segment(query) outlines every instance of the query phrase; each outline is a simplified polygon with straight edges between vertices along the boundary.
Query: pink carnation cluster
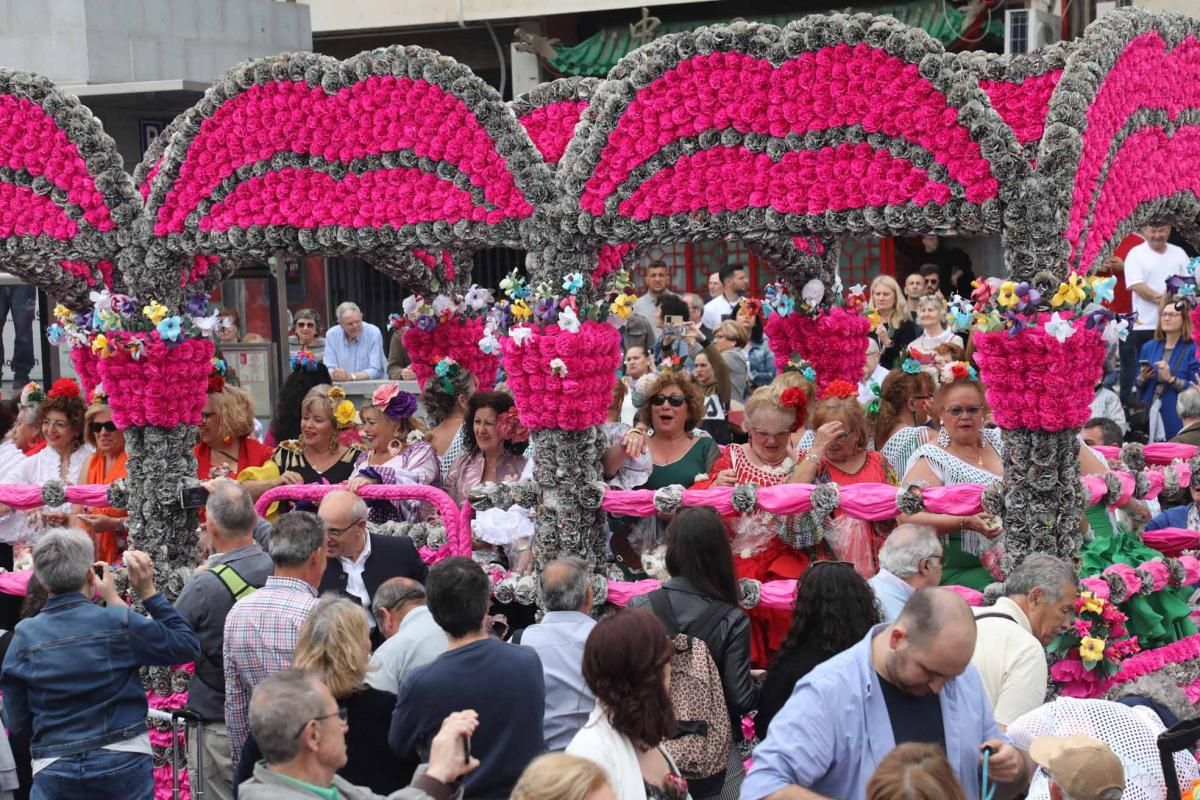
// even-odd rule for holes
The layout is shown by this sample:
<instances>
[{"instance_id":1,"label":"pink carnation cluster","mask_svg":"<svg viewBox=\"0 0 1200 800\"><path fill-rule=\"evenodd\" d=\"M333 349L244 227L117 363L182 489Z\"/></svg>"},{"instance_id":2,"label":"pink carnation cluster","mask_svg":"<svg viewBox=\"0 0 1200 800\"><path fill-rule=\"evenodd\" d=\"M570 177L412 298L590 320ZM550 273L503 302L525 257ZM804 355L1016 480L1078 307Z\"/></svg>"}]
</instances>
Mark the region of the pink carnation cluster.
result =
<instances>
[{"instance_id":1,"label":"pink carnation cluster","mask_svg":"<svg viewBox=\"0 0 1200 800\"><path fill-rule=\"evenodd\" d=\"M579 430L605 422L621 359L620 332L611 325L588 320L582 323L577 333L564 332L555 324L542 329L529 328L532 332L520 345L509 337L502 337L501 343L509 387L513 394L521 421L531 430L548 429ZM559 358L565 366L565 374L557 374L550 364Z\"/></svg>"},{"instance_id":2,"label":"pink carnation cluster","mask_svg":"<svg viewBox=\"0 0 1200 800\"><path fill-rule=\"evenodd\" d=\"M479 216L490 223L528 216L533 211L488 132L462 100L423 80L392 76L372 76L332 94L301 81L280 81L253 86L224 104L200 126L200 132L189 144L186 158L155 219L154 232L160 236L183 230L186 218L217 185L239 167L263 161L281 152L309 154L342 163L382 152L412 150L416 155L452 164L465 173L493 207L490 211L463 203L471 197L446 180L418 178L414 170L390 170L397 178L350 176L339 182L310 170L291 170L310 177L260 178L244 183L212 211L220 213L220 222L208 222L209 228L252 225L285 218L290 225L301 219L359 227L374 225L391 213L399 214L394 225L431 215L435 220ZM411 195L408 199L379 196L399 189ZM297 193L281 196L275 193L287 189Z\"/></svg>"},{"instance_id":3,"label":"pink carnation cluster","mask_svg":"<svg viewBox=\"0 0 1200 800\"><path fill-rule=\"evenodd\" d=\"M980 80L980 87L988 96L992 105L1004 122L1011 127L1021 145L1040 142L1042 136L1051 95L1063 73L1060 69L1051 71L1039 76L1029 77L1019 83L993 80Z\"/></svg>"},{"instance_id":4,"label":"pink carnation cluster","mask_svg":"<svg viewBox=\"0 0 1200 800\"><path fill-rule=\"evenodd\" d=\"M68 135L40 106L26 99L5 95L0 98L0 163L10 167L27 169L31 174L43 176L54 186L65 190L69 202L83 209L83 218L92 226L102 231L112 230L115 226L106 203L77 148ZM27 198L15 207L6 200L0 203L0 208L18 208L32 205ZM43 197L44 202L53 205L49 197ZM59 209L58 216L65 219ZM11 189L18 188L5 183Z\"/></svg>"},{"instance_id":5,"label":"pink carnation cluster","mask_svg":"<svg viewBox=\"0 0 1200 800\"><path fill-rule=\"evenodd\" d=\"M1000 188L980 150L945 97L913 65L865 43L841 44L804 53L776 68L767 59L731 52L704 54L685 59L641 91L624 111L581 197L581 208L600 216L606 201L636 168L668 144L712 130L733 129L778 137L858 124L870 133L880 132L921 145L946 167L951 179L964 187L966 201L978 203L995 197ZM750 206L763 207L782 201L794 206L787 211L833 208L867 200L867 192L930 200L947 188L932 183L925 172L865 146L848 161L836 163L849 171L831 180L820 179L834 162L829 155L789 153L776 167L741 148L719 148L715 155L685 157L642 186L622 213L662 213L688 204L674 196L701 191L702 209L745 197ZM871 169L880 180L868 186L862 176ZM720 180L700 168L721 170Z\"/></svg>"},{"instance_id":6,"label":"pink carnation cluster","mask_svg":"<svg viewBox=\"0 0 1200 800\"><path fill-rule=\"evenodd\" d=\"M1105 345L1098 330L1085 328L1085 319L1074 322L1076 333L1061 343L1040 325L1027 327L1014 336L1007 331L977 332L974 336L976 361L996 423L1003 429L1026 429L1053 432L1081 427L1089 418L1096 385L1102 374ZM1042 314L1043 324L1050 315Z\"/></svg>"},{"instance_id":7,"label":"pink carnation cluster","mask_svg":"<svg viewBox=\"0 0 1200 800\"><path fill-rule=\"evenodd\" d=\"M519 119L547 164L557 164L565 152L581 115L588 103L582 100L559 101L536 108Z\"/></svg>"},{"instance_id":8,"label":"pink carnation cluster","mask_svg":"<svg viewBox=\"0 0 1200 800\"><path fill-rule=\"evenodd\" d=\"M797 353L812 365L815 372L818 389L822 390L836 379L857 385L861 381L866 362L867 339L871 329L870 321L859 313L843 307L835 307L821 313L816 319L800 314L781 315L773 314L767 319L765 330L778 370L782 373L793 353Z\"/></svg>"},{"instance_id":9,"label":"pink carnation cluster","mask_svg":"<svg viewBox=\"0 0 1200 800\"><path fill-rule=\"evenodd\" d=\"M1160 124L1147 124L1128 135L1115 155L1109 153L1123 126L1144 106L1162 110L1171 119L1200 104L1200 41L1190 36L1171 48L1158 31L1148 31L1131 40L1108 72L1087 112L1080 157L1075 175L1067 238L1078 249L1085 230L1087 238L1077 255L1079 265L1089 265L1120 224L1144 201L1168 197L1180 191L1200 192L1200 130L1184 126L1167 135ZM1154 87L1152 99L1147 96L1146 86Z\"/></svg>"},{"instance_id":10,"label":"pink carnation cluster","mask_svg":"<svg viewBox=\"0 0 1200 800\"><path fill-rule=\"evenodd\" d=\"M0 183L0 228L0 237L29 236L46 235L59 240L71 238L77 233L77 226L49 196L38 195L30 188L7 183Z\"/></svg>"},{"instance_id":11,"label":"pink carnation cluster","mask_svg":"<svg viewBox=\"0 0 1200 800\"><path fill-rule=\"evenodd\" d=\"M410 356L421 389L433 374L434 367L441 358L448 356L474 376L478 391L490 391L494 386L499 360L498 356L485 354L480 348L478 342L484 335L484 323L482 319L456 316L429 331L424 331L414 326L407 327L403 334L403 343Z\"/></svg>"},{"instance_id":12,"label":"pink carnation cluster","mask_svg":"<svg viewBox=\"0 0 1200 800\"><path fill-rule=\"evenodd\" d=\"M593 285L598 287L606 276L620 269L625 259L636 246L630 243L622 244L606 244L601 246L597 258L597 265L591 276Z\"/></svg>"},{"instance_id":13,"label":"pink carnation cluster","mask_svg":"<svg viewBox=\"0 0 1200 800\"><path fill-rule=\"evenodd\" d=\"M161 340L157 332L137 335L147 341L136 360L125 346L114 346L111 356L99 360L98 373L106 389L114 420L120 428L153 426L171 428L182 424L199 425L201 411L204 405L214 349L213 343L206 339L186 339L171 347ZM114 345L122 345L129 334L115 333L109 336Z\"/></svg>"},{"instance_id":14,"label":"pink carnation cluster","mask_svg":"<svg viewBox=\"0 0 1200 800\"><path fill-rule=\"evenodd\" d=\"M99 365L100 357L88 346L77 346L70 347L69 355L76 374L82 386L84 398L90 398L95 387L100 384L101 380Z\"/></svg>"}]
</instances>

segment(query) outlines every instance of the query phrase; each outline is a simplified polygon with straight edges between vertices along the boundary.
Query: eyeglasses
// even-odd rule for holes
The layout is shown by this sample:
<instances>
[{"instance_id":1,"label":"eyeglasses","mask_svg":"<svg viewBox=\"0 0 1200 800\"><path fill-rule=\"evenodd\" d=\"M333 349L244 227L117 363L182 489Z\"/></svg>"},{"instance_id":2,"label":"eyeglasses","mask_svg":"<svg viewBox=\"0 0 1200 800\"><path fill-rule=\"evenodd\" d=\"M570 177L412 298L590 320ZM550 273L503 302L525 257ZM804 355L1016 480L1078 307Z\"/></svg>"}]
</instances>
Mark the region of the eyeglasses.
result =
<instances>
[{"instance_id":1,"label":"eyeglasses","mask_svg":"<svg viewBox=\"0 0 1200 800\"><path fill-rule=\"evenodd\" d=\"M311 722L318 722L335 717L339 718L341 722L346 723L348 720L348 709L339 706L336 712L312 718L304 723L294 735L293 739L299 738Z\"/></svg>"},{"instance_id":2,"label":"eyeglasses","mask_svg":"<svg viewBox=\"0 0 1200 800\"><path fill-rule=\"evenodd\" d=\"M116 432L118 428L114 422L111 420L103 423L97 422L91 422L89 425L90 433L97 434L102 431L112 432Z\"/></svg>"},{"instance_id":3,"label":"eyeglasses","mask_svg":"<svg viewBox=\"0 0 1200 800\"><path fill-rule=\"evenodd\" d=\"M341 528L326 527L326 534L331 537L335 538L339 538L352 528L362 524L363 520L357 520Z\"/></svg>"},{"instance_id":4,"label":"eyeglasses","mask_svg":"<svg viewBox=\"0 0 1200 800\"><path fill-rule=\"evenodd\" d=\"M673 407L677 408L683 406L687 399L682 395L673 395L669 396L659 395L655 395L650 400L651 405L657 407L661 406L665 403L669 403Z\"/></svg>"},{"instance_id":5,"label":"eyeglasses","mask_svg":"<svg viewBox=\"0 0 1200 800\"><path fill-rule=\"evenodd\" d=\"M312 322L300 321L301 322L296 322L294 326L297 328L315 328L316 324Z\"/></svg>"},{"instance_id":6,"label":"eyeglasses","mask_svg":"<svg viewBox=\"0 0 1200 800\"><path fill-rule=\"evenodd\" d=\"M944 566L946 562L946 557L943 555L936 555L927 557L922 561L929 561Z\"/></svg>"},{"instance_id":7,"label":"eyeglasses","mask_svg":"<svg viewBox=\"0 0 1200 800\"><path fill-rule=\"evenodd\" d=\"M792 431L788 430L774 432L770 432L754 429L749 430L750 435L760 438L772 440L788 437Z\"/></svg>"},{"instance_id":8,"label":"eyeglasses","mask_svg":"<svg viewBox=\"0 0 1200 800\"><path fill-rule=\"evenodd\" d=\"M969 417L974 417L979 416L982 412L982 406L976 405L975 406L963 407L958 406L950 407L944 411L952 417L957 418L965 415Z\"/></svg>"}]
</instances>

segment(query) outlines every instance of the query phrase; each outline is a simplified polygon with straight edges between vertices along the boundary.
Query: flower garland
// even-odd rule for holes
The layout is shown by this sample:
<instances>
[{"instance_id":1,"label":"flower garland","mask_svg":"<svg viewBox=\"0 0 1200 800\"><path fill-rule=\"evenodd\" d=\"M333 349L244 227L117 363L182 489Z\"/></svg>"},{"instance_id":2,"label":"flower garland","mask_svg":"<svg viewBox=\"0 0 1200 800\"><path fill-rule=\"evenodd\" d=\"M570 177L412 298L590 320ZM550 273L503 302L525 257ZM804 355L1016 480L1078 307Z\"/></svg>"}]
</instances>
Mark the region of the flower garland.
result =
<instances>
[{"instance_id":1,"label":"flower garland","mask_svg":"<svg viewBox=\"0 0 1200 800\"><path fill-rule=\"evenodd\" d=\"M612 281L613 289L603 300L587 303L582 300L586 282L580 272L564 276L560 292L544 282L531 286L514 271L499 284L505 296L490 309L484 335L478 346L485 351L502 350L508 381L522 422L531 429L580 430L604 422L621 358L619 329L632 312L634 296L626 273L619 273Z\"/></svg>"},{"instance_id":2,"label":"flower garland","mask_svg":"<svg viewBox=\"0 0 1200 800\"><path fill-rule=\"evenodd\" d=\"M778 370L785 371L797 352L815 375L804 370L805 376L816 380L819 390L836 381L851 382L856 388L866 364L867 338L874 324L865 301L865 287L857 285L844 295L839 291L832 292L832 306L827 303L826 285L816 278L805 283L798 296L779 283L766 286L762 307L766 318L765 330Z\"/></svg>"},{"instance_id":3,"label":"flower garland","mask_svg":"<svg viewBox=\"0 0 1200 800\"><path fill-rule=\"evenodd\" d=\"M463 295L438 294L430 298L418 294L407 297L402 304L402 313L389 315L389 327L401 332L421 389L434 374L432 365L447 357L470 372L474 377L478 391L488 391L494 386L499 365L499 352L480 348L479 343L484 334L484 317L495 302L490 291L473 284Z\"/></svg>"}]
</instances>

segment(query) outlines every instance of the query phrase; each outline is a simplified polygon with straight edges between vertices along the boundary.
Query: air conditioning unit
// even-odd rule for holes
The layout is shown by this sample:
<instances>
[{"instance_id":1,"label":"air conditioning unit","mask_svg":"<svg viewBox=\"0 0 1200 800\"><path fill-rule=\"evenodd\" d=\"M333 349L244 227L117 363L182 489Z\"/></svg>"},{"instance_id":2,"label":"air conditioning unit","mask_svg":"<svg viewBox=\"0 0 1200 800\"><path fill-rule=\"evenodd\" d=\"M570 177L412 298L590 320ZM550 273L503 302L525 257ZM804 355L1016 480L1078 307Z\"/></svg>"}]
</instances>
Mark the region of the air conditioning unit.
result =
<instances>
[{"instance_id":1,"label":"air conditioning unit","mask_svg":"<svg viewBox=\"0 0 1200 800\"><path fill-rule=\"evenodd\" d=\"M1020 54L1034 52L1059 40L1060 26L1060 17L1041 11L1017 8L1005 10L1005 54Z\"/></svg>"}]
</instances>

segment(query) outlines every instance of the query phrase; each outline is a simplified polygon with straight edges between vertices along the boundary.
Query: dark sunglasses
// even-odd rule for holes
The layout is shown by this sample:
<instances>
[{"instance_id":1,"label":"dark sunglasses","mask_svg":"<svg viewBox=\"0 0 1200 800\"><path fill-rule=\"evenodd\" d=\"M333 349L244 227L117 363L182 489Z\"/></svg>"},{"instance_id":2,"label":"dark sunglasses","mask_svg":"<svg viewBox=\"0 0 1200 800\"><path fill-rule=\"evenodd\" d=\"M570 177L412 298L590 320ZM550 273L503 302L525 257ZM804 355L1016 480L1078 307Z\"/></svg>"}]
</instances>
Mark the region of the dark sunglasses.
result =
<instances>
[{"instance_id":1,"label":"dark sunglasses","mask_svg":"<svg viewBox=\"0 0 1200 800\"><path fill-rule=\"evenodd\" d=\"M315 328L316 324L312 322L299 321L295 323L295 328Z\"/></svg>"},{"instance_id":2,"label":"dark sunglasses","mask_svg":"<svg viewBox=\"0 0 1200 800\"><path fill-rule=\"evenodd\" d=\"M681 395L663 396L665 395L655 395L650 400L651 405L656 407L661 406L665 403L670 403L671 406L677 408L683 406L686 401L685 397Z\"/></svg>"},{"instance_id":3,"label":"dark sunglasses","mask_svg":"<svg viewBox=\"0 0 1200 800\"><path fill-rule=\"evenodd\" d=\"M90 432L93 434L97 434L102 431L112 432L116 432L118 429L115 423L116 422L110 421L102 423L96 422L91 422L89 425Z\"/></svg>"}]
</instances>

